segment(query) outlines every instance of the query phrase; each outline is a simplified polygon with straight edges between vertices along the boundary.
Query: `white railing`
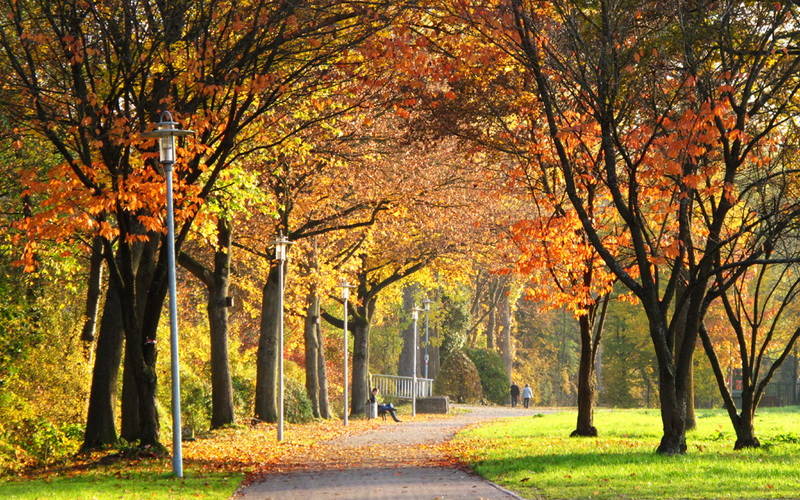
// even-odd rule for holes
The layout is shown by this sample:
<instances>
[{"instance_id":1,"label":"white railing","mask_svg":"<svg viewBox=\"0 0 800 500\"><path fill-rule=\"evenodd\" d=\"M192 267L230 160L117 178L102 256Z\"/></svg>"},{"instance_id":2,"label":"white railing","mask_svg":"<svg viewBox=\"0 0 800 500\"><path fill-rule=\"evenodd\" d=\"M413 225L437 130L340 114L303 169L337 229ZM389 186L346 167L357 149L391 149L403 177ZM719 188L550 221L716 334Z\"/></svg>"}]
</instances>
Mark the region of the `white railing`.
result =
<instances>
[{"instance_id":1,"label":"white railing","mask_svg":"<svg viewBox=\"0 0 800 500\"><path fill-rule=\"evenodd\" d=\"M376 374L370 375L370 386L378 388L380 396L385 397L394 397L404 399L412 399L412 394L416 393L416 398L431 397L433 393L433 379L422 378L418 377L416 391L413 390L413 377Z\"/></svg>"}]
</instances>

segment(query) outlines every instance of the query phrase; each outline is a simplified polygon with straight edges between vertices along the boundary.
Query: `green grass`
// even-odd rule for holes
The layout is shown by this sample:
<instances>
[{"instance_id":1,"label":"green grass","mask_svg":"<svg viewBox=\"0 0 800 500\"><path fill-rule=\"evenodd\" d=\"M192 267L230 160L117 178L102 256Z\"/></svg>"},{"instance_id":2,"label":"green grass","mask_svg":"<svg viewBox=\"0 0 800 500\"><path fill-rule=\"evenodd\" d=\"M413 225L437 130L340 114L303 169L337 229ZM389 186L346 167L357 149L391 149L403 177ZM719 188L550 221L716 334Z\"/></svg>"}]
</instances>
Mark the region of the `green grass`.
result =
<instances>
[{"instance_id":1,"label":"green grass","mask_svg":"<svg viewBox=\"0 0 800 500\"><path fill-rule=\"evenodd\" d=\"M735 436L727 416L721 411L698 411L698 427L687 436L688 452L684 456L664 457L653 453L661 437L660 420L657 410L600 410L595 413L595 424L600 434L597 438L568 438L575 424L575 412L567 412L543 416L506 419L462 432L454 439L455 450L466 450L463 456L479 474L524 496L565 499L580 498L693 499L744 498L799 498L800 489L800 407L760 410L756 422L756 433L763 445L759 450L732 451Z\"/></svg>"},{"instance_id":2,"label":"green grass","mask_svg":"<svg viewBox=\"0 0 800 500\"><path fill-rule=\"evenodd\" d=\"M177 479L168 474L157 472L128 472L118 469L109 469L96 472L90 472L70 477L52 477L44 479L23 479L0 482L0 498L26 500L40 499L47 500L138 499L228 499L242 480L243 475L236 473L194 473L187 470L184 479Z\"/></svg>"}]
</instances>

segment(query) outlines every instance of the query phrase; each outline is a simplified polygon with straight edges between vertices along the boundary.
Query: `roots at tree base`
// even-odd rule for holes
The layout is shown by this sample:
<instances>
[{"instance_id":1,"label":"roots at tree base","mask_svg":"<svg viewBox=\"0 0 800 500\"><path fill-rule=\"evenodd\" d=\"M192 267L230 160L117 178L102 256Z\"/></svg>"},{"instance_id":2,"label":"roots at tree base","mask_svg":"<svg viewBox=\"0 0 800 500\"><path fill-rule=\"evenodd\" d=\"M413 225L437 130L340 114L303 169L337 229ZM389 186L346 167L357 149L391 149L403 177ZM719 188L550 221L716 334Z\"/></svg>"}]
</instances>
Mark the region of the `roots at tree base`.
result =
<instances>
[{"instance_id":1,"label":"roots at tree base","mask_svg":"<svg viewBox=\"0 0 800 500\"><path fill-rule=\"evenodd\" d=\"M757 448L761 446L759 441L757 437L753 436L754 437L742 438L738 438L734 446L734 450L739 450L749 448Z\"/></svg>"},{"instance_id":2,"label":"roots at tree base","mask_svg":"<svg viewBox=\"0 0 800 500\"><path fill-rule=\"evenodd\" d=\"M598 433L597 429L593 426L592 426L587 429L575 429L570 435L570 437L597 437Z\"/></svg>"},{"instance_id":3,"label":"roots at tree base","mask_svg":"<svg viewBox=\"0 0 800 500\"><path fill-rule=\"evenodd\" d=\"M656 453L664 455L676 455L685 454L687 449L685 435L664 435L656 451Z\"/></svg>"}]
</instances>

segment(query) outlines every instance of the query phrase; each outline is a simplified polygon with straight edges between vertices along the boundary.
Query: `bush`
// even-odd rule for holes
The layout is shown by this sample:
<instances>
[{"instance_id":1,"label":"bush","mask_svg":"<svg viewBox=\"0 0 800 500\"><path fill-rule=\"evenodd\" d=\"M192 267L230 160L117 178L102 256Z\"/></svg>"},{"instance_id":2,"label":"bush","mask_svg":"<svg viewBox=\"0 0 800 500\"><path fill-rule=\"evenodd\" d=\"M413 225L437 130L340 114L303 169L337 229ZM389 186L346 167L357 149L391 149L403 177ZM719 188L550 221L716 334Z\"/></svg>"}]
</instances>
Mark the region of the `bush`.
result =
<instances>
[{"instance_id":1,"label":"bush","mask_svg":"<svg viewBox=\"0 0 800 500\"><path fill-rule=\"evenodd\" d=\"M181 405L182 423L184 427L188 427L196 431L206 430L210 427L212 399L209 384L195 376L184 376L181 382Z\"/></svg>"},{"instance_id":2,"label":"bush","mask_svg":"<svg viewBox=\"0 0 800 500\"><path fill-rule=\"evenodd\" d=\"M465 352L475 365L478 371L481 385L485 398L494 403L502 405L507 403L509 398L510 382L505 370L502 358L496 351L484 349L470 349Z\"/></svg>"},{"instance_id":3,"label":"bush","mask_svg":"<svg viewBox=\"0 0 800 500\"><path fill-rule=\"evenodd\" d=\"M21 420L10 427L4 435L0 437L0 472L9 472L32 466L44 466L61 462L78 451L82 441L83 430L80 425L74 424L56 425L43 418Z\"/></svg>"},{"instance_id":4,"label":"bush","mask_svg":"<svg viewBox=\"0 0 800 500\"><path fill-rule=\"evenodd\" d=\"M285 383L285 398L284 403L285 417L288 422L295 423L303 423L313 420L313 415L311 402L307 395L306 390L304 385L291 378L286 378Z\"/></svg>"},{"instance_id":5,"label":"bush","mask_svg":"<svg viewBox=\"0 0 800 500\"><path fill-rule=\"evenodd\" d=\"M453 351L443 361L439 373L434 382L434 390L436 394L448 396L456 402L460 403L469 402L478 402L482 397L482 388L479 374L475 365L464 351Z\"/></svg>"}]
</instances>

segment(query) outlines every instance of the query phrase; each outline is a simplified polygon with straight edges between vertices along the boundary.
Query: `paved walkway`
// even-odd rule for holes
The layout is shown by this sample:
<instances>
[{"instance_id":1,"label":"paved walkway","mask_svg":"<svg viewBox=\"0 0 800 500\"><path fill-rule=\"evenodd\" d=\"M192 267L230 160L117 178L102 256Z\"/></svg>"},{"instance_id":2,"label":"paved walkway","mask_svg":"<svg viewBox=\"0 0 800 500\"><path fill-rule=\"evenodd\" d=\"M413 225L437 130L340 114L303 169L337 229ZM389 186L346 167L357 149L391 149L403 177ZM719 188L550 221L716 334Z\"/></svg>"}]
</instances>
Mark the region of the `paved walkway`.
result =
<instances>
[{"instance_id":1,"label":"paved walkway","mask_svg":"<svg viewBox=\"0 0 800 500\"><path fill-rule=\"evenodd\" d=\"M295 500L340 499L344 500L381 499L449 500L454 499L518 499L519 497L475 475L453 467L436 445L453 437L457 430L467 425L503 417L530 415L544 411L491 407L462 407L470 411L449 418L417 422L404 422L322 444L317 452L313 449L304 456L294 457L295 463L284 463L261 481L250 484L236 494L235 499L260 500Z\"/></svg>"}]
</instances>

